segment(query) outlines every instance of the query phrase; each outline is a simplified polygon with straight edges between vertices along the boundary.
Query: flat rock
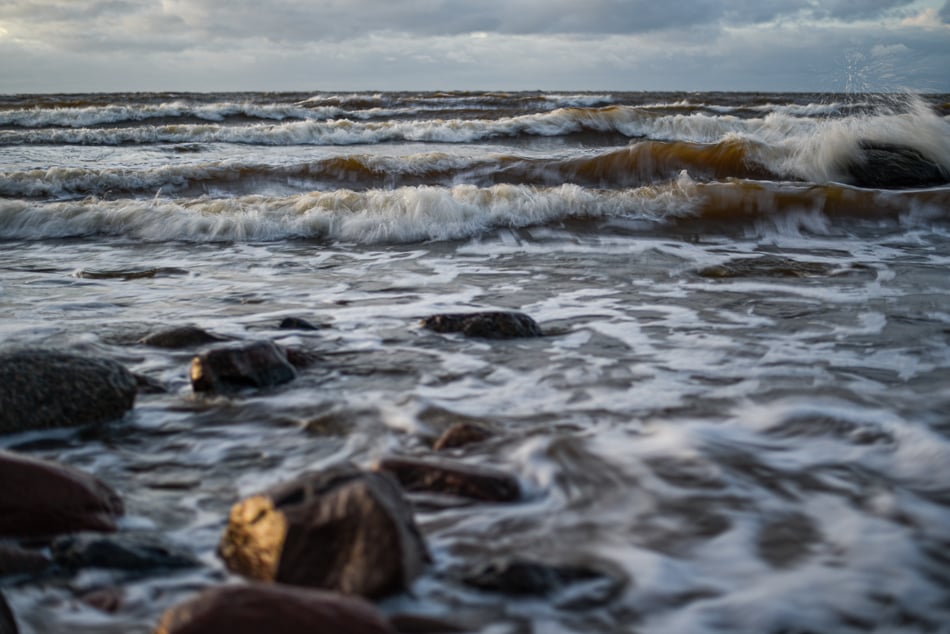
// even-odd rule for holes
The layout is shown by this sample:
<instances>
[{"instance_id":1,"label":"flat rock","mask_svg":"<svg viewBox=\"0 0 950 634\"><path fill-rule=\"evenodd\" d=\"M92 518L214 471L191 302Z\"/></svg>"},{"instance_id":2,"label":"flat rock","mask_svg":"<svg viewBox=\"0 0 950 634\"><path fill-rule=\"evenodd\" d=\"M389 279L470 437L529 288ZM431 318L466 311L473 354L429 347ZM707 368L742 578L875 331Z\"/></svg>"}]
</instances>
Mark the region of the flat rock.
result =
<instances>
[{"instance_id":1,"label":"flat rock","mask_svg":"<svg viewBox=\"0 0 950 634\"><path fill-rule=\"evenodd\" d=\"M320 328L305 319L297 317L286 317L279 324L279 329L292 330L315 331Z\"/></svg>"},{"instance_id":2,"label":"flat rock","mask_svg":"<svg viewBox=\"0 0 950 634\"><path fill-rule=\"evenodd\" d=\"M276 584L251 583L246 585L234 585L212 588L166 611L155 630L155 634L260 634L267 631L276 634L313 634L322 633L359 634L396 634L383 616L368 602L359 598L311 589L298 588Z\"/></svg>"},{"instance_id":3,"label":"flat rock","mask_svg":"<svg viewBox=\"0 0 950 634\"><path fill-rule=\"evenodd\" d=\"M161 330L150 334L139 340L141 344L153 347L173 349L182 348L189 348L221 342L229 341L229 338L223 337L194 326L181 326Z\"/></svg>"},{"instance_id":4,"label":"flat rock","mask_svg":"<svg viewBox=\"0 0 950 634\"><path fill-rule=\"evenodd\" d=\"M18 634L18 630L14 616L1 591L0 593L0 634Z\"/></svg>"},{"instance_id":5,"label":"flat rock","mask_svg":"<svg viewBox=\"0 0 950 634\"><path fill-rule=\"evenodd\" d=\"M506 472L484 466L444 461L426 461L407 458L398 458L393 457L380 460L375 469L391 475L408 491L444 494L492 502L509 502L517 500L520 496L520 489L517 479Z\"/></svg>"},{"instance_id":6,"label":"flat rock","mask_svg":"<svg viewBox=\"0 0 950 634\"><path fill-rule=\"evenodd\" d=\"M566 565L552 565L518 558L496 561L483 566L462 580L468 585L482 590L522 597L543 597L551 600L561 609L590 609L610 602L622 592L627 582L624 577L586 566Z\"/></svg>"},{"instance_id":7,"label":"flat rock","mask_svg":"<svg viewBox=\"0 0 950 634\"><path fill-rule=\"evenodd\" d=\"M471 423L456 423L444 431L434 443L433 449L437 451L442 451L454 448L458 448L486 440L493 435L489 429L483 426Z\"/></svg>"},{"instance_id":8,"label":"flat rock","mask_svg":"<svg viewBox=\"0 0 950 634\"><path fill-rule=\"evenodd\" d=\"M72 535L58 538L52 544L50 549L54 560L61 567L67 569L102 568L140 573L145 573L161 570L191 568L200 566L200 562L190 553L167 543L155 534L134 532L111 535L91 534Z\"/></svg>"},{"instance_id":9,"label":"flat rock","mask_svg":"<svg viewBox=\"0 0 950 634\"><path fill-rule=\"evenodd\" d=\"M263 388L275 386L293 380L297 374L293 366L289 362L284 351L271 341L259 341L254 343L223 346L203 351L192 360L190 375L193 389L197 392L231 393L248 388Z\"/></svg>"},{"instance_id":10,"label":"flat rock","mask_svg":"<svg viewBox=\"0 0 950 634\"><path fill-rule=\"evenodd\" d=\"M0 354L0 433L7 433L105 422L119 418L133 406L137 390L136 378L123 366L113 360L38 349L23 349Z\"/></svg>"},{"instance_id":11,"label":"flat rock","mask_svg":"<svg viewBox=\"0 0 950 634\"><path fill-rule=\"evenodd\" d=\"M804 277L829 275L836 267L826 263L801 261L778 256L764 255L765 256L733 259L721 264L703 268L698 271L699 276L710 278L763 277Z\"/></svg>"},{"instance_id":12,"label":"flat rock","mask_svg":"<svg viewBox=\"0 0 950 634\"><path fill-rule=\"evenodd\" d=\"M924 155L918 150L908 146L864 140L860 142L856 157L845 166L846 182L860 187L889 189L933 187L950 183L950 175L946 168Z\"/></svg>"},{"instance_id":13,"label":"flat rock","mask_svg":"<svg viewBox=\"0 0 950 634\"><path fill-rule=\"evenodd\" d=\"M535 337L544 336L537 323L529 316L521 312L507 311L486 311L484 312L439 314L425 318L422 322L423 327L441 333L461 333L469 337L496 339Z\"/></svg>"},{"instance_id":14,"label":"flat rock","mask_svg":"<svg viewBox=\"0 0 950 634\"><path fill-rule=\"evenodd\" d=\"M229 569L250 578L325 589L375 598L406 590L428 561L428 553L409 506L397 484L387 475L362 471L345 463L324 471L305 475L246 499L232 507L228 525L217 551Z\"/></svg>"},{"instance_id":15,"label":"flat rock","mask_svg":"<svg viewBox=\"0 0 950 634\"><path fill-rule=\"evenodd\" d=\"M15 537L38 537L85 531L112 532L116 530L116 519L125 512L121 499L109 486L93 476L70 467L5 451L0 451L0 513L0 536Z\"/></svg>"}]
</instances>

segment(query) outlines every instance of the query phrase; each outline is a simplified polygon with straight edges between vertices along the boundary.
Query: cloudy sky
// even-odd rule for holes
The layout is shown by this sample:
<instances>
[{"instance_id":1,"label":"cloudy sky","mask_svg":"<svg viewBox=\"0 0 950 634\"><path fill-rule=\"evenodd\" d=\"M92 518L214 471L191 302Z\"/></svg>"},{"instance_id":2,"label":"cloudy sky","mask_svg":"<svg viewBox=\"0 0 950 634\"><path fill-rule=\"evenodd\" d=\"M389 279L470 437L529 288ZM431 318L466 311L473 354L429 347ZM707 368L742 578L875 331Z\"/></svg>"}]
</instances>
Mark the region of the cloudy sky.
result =
<instances>
[{"instance_id":1,"label":"cloudy sky","mask_svg":"<svg viewBox=\"0 0 950 634\"><path fill-rule=\"evenodd\" d=\"M950 0L0 0L0 93L147 90L389 90L407 89L692 90L830 91L903 90L950 93Z\"/></svg>"}]
</instances>

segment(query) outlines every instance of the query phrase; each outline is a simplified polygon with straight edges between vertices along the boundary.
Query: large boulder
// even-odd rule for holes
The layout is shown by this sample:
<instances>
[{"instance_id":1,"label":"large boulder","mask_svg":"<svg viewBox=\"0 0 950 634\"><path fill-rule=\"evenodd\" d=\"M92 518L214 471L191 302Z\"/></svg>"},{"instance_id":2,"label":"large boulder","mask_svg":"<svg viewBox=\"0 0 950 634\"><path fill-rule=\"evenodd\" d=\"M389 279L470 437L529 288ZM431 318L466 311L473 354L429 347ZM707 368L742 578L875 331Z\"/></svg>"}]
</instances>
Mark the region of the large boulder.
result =
<instances>
[{"instance_id":1,"label":"large boulder","mask_svg":"<svg viewBox=\"0 0 950 634\"><path fill-rule=\"evenodd\" d=\"M491 502L508 502L516 500L520 497L520 488L517 479L509 473L488 467L447 461L425 461L416 459L397 457L389 457L379 461L376 470L392 475L408 491L437 493Z\"/></svg>"},{"instance_id":2,"label":"large boulder","mask_svg":"<svg viewBox=\"0 0 950 634\"><path fill-rule=\"evenodd\" d=\"M223 586L207 590L195 597L166 611L155 630L155 634L206 634L217 633L240 634L258 634L265 632L288 634L344 633L349 634L396 634L375 607L360 598L316 590L272 584L254 584Z\"/></svg>"},{"instance_id":3,"label":"large boulder","mask_svg":"<svg viewBox=\"0 0 950 634\"><path fill-rule=\"evenodd\" d=\"M190 370L190 376L193 388L196 392L231 393L247 388L263 388L275 386L293 380L296 376L296 371L288 360L284 351L271 341L260 341L247 344L230 345L208 349L193 358Z\"/></svg>"},{"instance_id":4,"label":"large boulder","mask_svg":"<svg viewBox=\"0 0 950 634\"><path fill-rule=\"evenodd\" d=\"M511 311L485 311L470 313L450 313L434 315L422 320L422 327L441 333L460 333L470 337L497 339L536 337L543 336L542 330L532 318L524 313Z\"/></svg>"},{"instance_id":5,"label":"large boulder","mask_svg":"<svg viewBox=\"0 0 950 634\"><path fill-rule=\"evenodd\" d=\"M938 186L950 183L950 174L947 169L935 161L923 155L920 151L908 146L864 140L860 142L856 156L845 167L846 180L851 184L869 188L914 188Z\"/></svg>"},{"instance_id":6,"label":"large boulder","mask_svg":"<svg viewBox=\"0 0 950 634\"><path fill-rule=\"evenodd\" d=\"M85 357L73 354L37 349L21 349L0 354L0 433L6 433L104 422L119 418L133 406L137 390L137 380L124 366L110 359Z\"/></svg>"},{"instance_id":7,"label":"large boulder","mask_svg":"<svg viewBox=\"0 0 950 634\"><path fill-rule=\"evenodd\" d=\"M363 472L351 465L340 465L325 471L308 474L243 500L233 507L218 552L229 569L253 579L313 587L376 598L406 590L428 561L428 552L413 517L411 508L395 482L384 474Z\"/></svg>"},{"instance_id":8,"label":"large boulder","mask_svg":"<svg viewBox=\"0 0 950 634\"><path fill-rule=\"evenodd\" d=\"M115 491L98 479L74 468L5 451L0 452L0 537L36 537L83 531L96 531L111 532L116 530L116 519L124 513L123 503Z\"/></svg>"}]
</instances>

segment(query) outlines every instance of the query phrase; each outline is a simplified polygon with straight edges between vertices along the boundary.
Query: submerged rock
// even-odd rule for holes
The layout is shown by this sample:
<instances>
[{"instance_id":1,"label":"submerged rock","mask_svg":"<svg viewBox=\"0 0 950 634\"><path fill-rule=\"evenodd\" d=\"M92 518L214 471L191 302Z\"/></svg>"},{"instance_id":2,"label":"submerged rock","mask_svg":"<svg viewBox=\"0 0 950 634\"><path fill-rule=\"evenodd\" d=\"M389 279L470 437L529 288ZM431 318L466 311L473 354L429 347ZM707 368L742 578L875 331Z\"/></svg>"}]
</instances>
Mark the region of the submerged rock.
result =
<instances>
[{"instance_id":1,"label":"submerged rock","mask_svg":"<svg viewBox=\"0 0 950 634\"><path fill-rule=\"evenodd\" d=\"M253 584L217 587L207 590L197 596L166 611L155 630L155 634L205 634L216 633L241 634L258 634L265 632L288 634L344 633L349 634L396 634L381 614L368 602L359 598L322 591L271 584Z\"/></svg>"},{"instance_id":2,"label":"submerged rock","mask_svg":"<svg viewBox=\"0 0 950 634\"><path fill-rule=\"evenodd\" d=\"M123 533L114 535L85 534L58 538L50 547L55 562L64 569L103 568L140 573L144 573L159 570L199 567L200 562L190 553L166 543L156 535L145 533Z\"/></svg>"},{"instance_id":3,"label":"submerged rock","mask_svg":"<svg viewBox=\"0 0 950 634\"><path fill-rule=\"evenodd\" d=\"M18 634L18 630L14 616L1 591L0 593L0 634Z\"/></svg>"},{"instance_id":4,"label":"submerged rock","mask_svg":"<svg viewBox=\"0 0 950 634\"><path fill-rule=\"evenodd\" d=\"M510 311L487 311L487 312L439 314L425 318L422 322L423 327L441 333L461 333L470 337L496 339L534 337L541 337L543 333L537 323L529 316L523 313Z\"/></svg>"},{"instance_id":5,"label":"submerged rock","mask_svg":"<svg viewBox=\"0 0 950 634\"><path fill-rule=\"evenodd\" d=\"M228 525L217 551L229 569L254 579L321 588L374 598L404 591L421 571L428 560L428 552L413 518L411 508L395 482L384 474L364 472L350 465L341 465L325 471L306 475L246 499L232 507Z\"/></svg>"},{"instance_id":6,"label":"submerged rock","mask_svg":"<svg viewBox=\"0 0 950 634\"><path fill-rule=\"evenodd\" d=\"M21 537L37 537L84 531L111 532L117 530L115 521L124 511L121 499L109 486L91 475L70 467L0 450L0 518L0 536Z\"/></svg>"},{"instance_id":7,"label":"submerged rock","mask_svg":"<svg viewBox=\"0 0 950 634\"><path fill-rule=\"evenodd\" d=\"M832 265L818 262L805 262L773 255L766 255L758 257L732 259L725 263L704 268L697 272L700 276L710 278L761 277L796 277L819 276L830 274L836 267Z\"/></svg>"},{"instance_id":8,"label":"submerged rock","mask_svg":"<svg viewBox=\"0 0 950 634\"><path fill-rule=\"evenodd\" d=\"M516 558L511 560L497 561L483 566L462 579L468 585L482 590L496 592L514 596L529 596L551 598L558 607L566 609L589 609L609 602L618 596L627 584L623 576L584 566L562 565L550 565L538 562Z\"/></svg>"},{"instance_id":9,"label":"submerged rock","mask_svg":"<svg viewBox=\"0 0 950 634\"><path fill-rule=\"evenodd\" d=\"M279 323L279 329L294 330L299 330L314 331L319 330L319 327L302 318L294 317L286 317Z\"/></svg>"},{"instance_id":10,"label":"submerged rock","mask_svg":"<svg viewBox=\"0 0 950 634\"><path fill-rule=\"evenodd\" d=\"M938 186L950 183L950 173L942 166L935 161L926 157L918 150L907 146L865 140L860 142L857 157L844 167L847 182L860 187L873 188L916 188Z\"/></svg>"},{"instance_id":11,"label":"submerged rock","mask_svg":"<svg viewBox=\"0 0 950 634\"><path fill-rule=\"evenodd\" d=\"M437 493L493 502L508 502L516 500L520 497L520 489L517 479L508 473L487 467L442 461L434 462L403 458L387 458L380 461L376 467L378 471L391 474L408 491Z\"/></svg>"},{"instance_id":12,"label":"submerged rock","mask_svg":"<svg viewBox=\"0 0 950 634\"><path fill-rule=\"evenodd\" d=\"M231 339L210 333L200 328L192 326L182 326L162 330L152 333L139 340L141 344L154 347L172 349L193 347L227 341Z\"/></svg>"},{"instance_id":13,"label":"submerged rock","mask_svg":"<svg viewBox=\"0 0 950 634\"><path fill-rule=\"evenodd\" d=\"M137 390L137 380L124 366L110 359L84 357L79 355L36 349L25 349L0 354L0 433L6 433L105 422L119 418L133 406Z\"/></svg>"},{"instance_id":14,"label":"submerged rock","mask_svg":"<svg viewBox=\"0 0 950 634\"><path fill-rule=\"evenodd\" d=\"M271 341L260 341L252 343L219 347L210 349L199 354L191 361L190 376L193 389L198 392L230 393L246 388L262 388L275 386L293 380L296 376L296 370L289 362L283 350Z\"/></svg>"},{"instance_id":15,"label":"submerged rock","mask_svg":"<svg viewBox=\"0 0 950 634\"><path fill-rule=\"evenodd\" d=\"M481 442L490 438L493 434L488 428L472 423L456 423L443 432L435 442L433 446L434 450L439 451L466 446L467 445Z\"/></svg>"}]
</instances>

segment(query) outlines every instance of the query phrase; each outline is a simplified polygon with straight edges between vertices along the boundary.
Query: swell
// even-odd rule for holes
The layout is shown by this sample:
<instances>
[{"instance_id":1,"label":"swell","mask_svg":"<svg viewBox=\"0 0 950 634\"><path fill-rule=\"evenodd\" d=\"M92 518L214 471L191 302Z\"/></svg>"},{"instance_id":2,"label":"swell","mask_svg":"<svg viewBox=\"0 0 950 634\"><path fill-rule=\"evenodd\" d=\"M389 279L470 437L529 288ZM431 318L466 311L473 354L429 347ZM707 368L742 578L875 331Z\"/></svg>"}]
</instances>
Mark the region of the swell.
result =
<instances>
[{"instance_id":1,"label":"swell","mask_svg":"<svg viewBox=\"0 0 950 634\"><path fill-rule=\"evenodd\" d=\"M40 203L18 200L0 201L0 238L29 240L92 236L113 236L153 242L176 241L198 242L303 239L340 240L368 244L467 239L498 228L516 228L569 222L587 224L618 219L638 221L657 228L697 234L723 229L744 231L762 221L778 227L800 224L813 231L822 231L836 219L847 218L927 224L950 221L950 188L903 192L863 190L835 185L803 185L746 181L698 183L685 175L664 184L614 190L589 189L574 185L543 187L515 185L433 187L425 186L384 190L315 192L277 197L256 195L231 198L82 200Z\"/></svg>"}]
</instances>

